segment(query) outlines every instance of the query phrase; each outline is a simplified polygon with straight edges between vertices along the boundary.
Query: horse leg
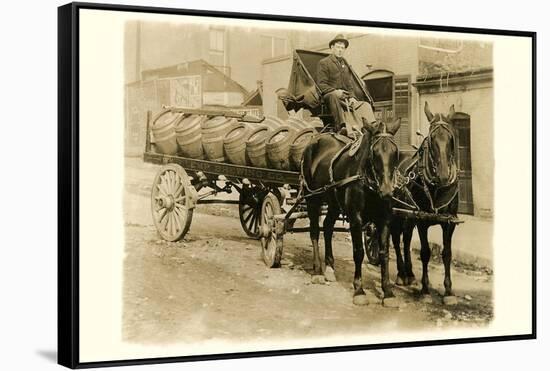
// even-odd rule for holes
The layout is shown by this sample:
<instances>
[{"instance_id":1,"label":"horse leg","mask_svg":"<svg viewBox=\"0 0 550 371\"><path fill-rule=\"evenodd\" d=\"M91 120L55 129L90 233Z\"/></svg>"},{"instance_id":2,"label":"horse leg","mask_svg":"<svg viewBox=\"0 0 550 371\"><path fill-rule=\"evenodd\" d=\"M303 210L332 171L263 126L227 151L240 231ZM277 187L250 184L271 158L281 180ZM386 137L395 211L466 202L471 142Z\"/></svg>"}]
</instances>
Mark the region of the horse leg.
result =
<instances>
[{"instance_id":1,"label":"horse leg","mask_svg":"<svg viewBox=\"0 0 550 371\"><path fill-rule=\"evenodd\" d=\"M354 282L353 280L354 294L353 303L357 305L363 305L367 304L367 300L366 295L362 287L362 265L365 253L363 248L362 233L362 221L359 213L350 215L350 231L352 239L353 251L353 257L355 265Z\"/></svg>"},{"instance_id":2,"label":"horse leg","mask_svg":"<svg viewBox=\"0 0 550 371\"><path fill-rule=\"evenodd\" d=\"M442 259L444 264L445 274L444 282L445 292L444 297L445 295L444 301L450 303L456 301L456 298L454 301L454 295L452 290L451 271L452 252L451 248L452 236L455 228L455 224L451 223L442 224L443 234L443 244Z\"/></svg>"},{"instance_id":3,"label":"horse leg","mask_svg":"<svg viewBox=\"0 0 550 371\"><path fill-rule=\"evenodd\" d=\"M319 237L320 231L319 224L319 220L321 205L321 201L318 199L310 199L307 203L307 210L310 223L309 231L313 249L313 267L314 275L322 275L322 268L320 256L319 251Z\"/></svg>"},{"instance_id":4,"label":"horse leg","mask_svg":"<svg viewBox=\"0 0 550 371\"><path fill-rule=\"evenodd\" d=\"M406 222L406 223L403 229L403 235L404 255L405 263L404 261L405 271L405 277L406 275L405 284L406 286L412 285L416 283L416 279L412 269L412 264L410 246L411 241L414 228L414 224L410 222Z\"/></svg>"},{"instance_id":5,"label":"horse leg","mask_svg":"<svg viewBox=\"0 0 550 371\"><path fill-rule=\"evenodd\" d=\"M385 221L381 223L378 223L377 228L379 232L379 250L381 273L381 284L384 295L384 299L394 297L390 284L389 279L389 241L390 233L389 222Z\"/></svg>"},{"instance_id":6,"label":"horse leg","mask_svg":"<svg viewBox=\"0 0 550 371\"><path fill-rule=\"evenodd\" d=\"M428 241L427 236L428 226L419 223L417 226L420 240L421 244L421 252L420 252L422 263L423 270L422 273L422 288L421 292L424 296L429 294L429 288L428 265L429 261L431 257L431 252Z\"/></svg>"},{"instance_id":7,"label":"horse leg","mask_svg":"<svg viewBox=\"0 0 550 371\"><path fill-rule=\"evenodd\" d=\"M396 284L401 286L406 284L406 273L400 246L400 242L402 230L403 222L400 220L394 220L391 225L391 234L393 246L396 254L396 259L397 271L398 271L396 280Z\"/></svg>"},{"instance_id":8,"label":"horse leg","mask_svg":"<svg viewBox=\"0 0 550 371\"><path fill-rule=\"evenodd\" d=\"M323 224L324 231L325 257L325 271L324 275L326 280L332 282L336 281L334 270L334 260L332 248L332 238L333 234L334 226L339 214L339 208L334 206L329 203L328 211Z\"/></svg>"}]
</instances>

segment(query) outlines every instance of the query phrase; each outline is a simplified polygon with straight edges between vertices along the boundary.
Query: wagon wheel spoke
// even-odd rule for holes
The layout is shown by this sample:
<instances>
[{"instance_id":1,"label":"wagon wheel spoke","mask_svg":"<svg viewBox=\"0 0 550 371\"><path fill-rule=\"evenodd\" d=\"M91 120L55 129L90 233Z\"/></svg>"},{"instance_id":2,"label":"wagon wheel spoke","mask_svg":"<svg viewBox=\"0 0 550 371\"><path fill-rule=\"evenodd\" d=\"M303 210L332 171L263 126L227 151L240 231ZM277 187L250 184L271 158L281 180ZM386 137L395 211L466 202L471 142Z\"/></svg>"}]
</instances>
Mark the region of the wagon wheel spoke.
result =
<instances>
[{"instance_id":1,"label":"wagon wheel spoke","mask_svg":"<svg viewBox=\"0 0 550 371\"><path fill-rule=\"evenodd\" d=\"M173 211L171 214L171 234L173 235L175 233L176 229L175 217L175 213Z\"/></svg>"},{"instance_id":2,"label":"wagon wheel spoke","mask_svg":"<svg viewBox=\"0 0 550 371\"><path fill-rule=\"evenodd\" d=\"M165 189L162 183L158 184L156 186L158 190L159 195L164 196L168 195L167 194Z\"/></svg>"},{"instance_id":3,"label":"wagon wheel spoke","mask_svg":"<svg viewBox=\"0 0 550 371\"><path fill-rule=\"evenodd\" d=\"M251 209L246 210L245 208L245 212L244 210L243 215L247 215L243 218L246 224L247 223L254 217L254 215L253 210Z\"/></svg>"},{"instance_id":4,"label":"wagon wheel spoke","mask_svg":"<svg viewBox=\"0 0 550 371\"><path fill-rule=\"evenodd\" d=\"M175 218L174 219L176 223L176 231L178 231L182 229L180 218L183 216L179 213L178 208L175 208L174 210L174 214Z\"/></svg>"},{"instance_id":5,"label":"wagon wheel spoke","mask_svg":"<svg viewBox=\"0 0 550 371\"><path fill-rule=\"evenodd\" d=\"M260 191L254 187L250 187L243 190L239 197L239 216L242 228L249 237L259 238L258 220L259 218L258 214L260 209L260 205L258 203L258 196L257 196Z\"/></svg>"},{"instance_id":6,"label":"wagon wheel spoke","mask_svg":"<svg viewBox=\"0 0 550 371\"><path fill-rule=\"evenodd\" d=\"M279 235L273 231L275 221L273 215L281 213L281 208L279 199L272 193L269 193L262 202L262 206L260 210L261 214L259 218L260 222L259 230L262 230L262 236L260 240L261 244L261 254L266 265L271 268L280 266L283 246L282 241L282 235Z\"/></svg>"},{"instance_id":7,"label":"wagon wheel spoke","mask_svg":"<svg viewBox=\"0 0 550 371\"><path fill-rule=\"evenodd\" d=\"M167 209L165 208L161 208L159 211L158 221L159 223L163 220L167 213Z\"/></svg>"},{"instance_id":8,"label":"wagon wheel spoke","mask_svg":"<svg viewBox=\"0 0 550 371\"><path fill-rule=\"evenodd\" d=\"M159 221L159 223L163 230L166 231L167 226L168 222L168 212L166 212Z\"/></svg>"},{"instance_id":9,"label":"wagon wheel spoke","mask_svg":"<svg viewBox=\"0 0 550 371\"><path fill-rule=\"evenodd\" d=\"M167 171L166 176L166 185L167 193L169 194L173 194L172 183L172 175L171 171Z\"/></svg>"},{"instance_id":10,"label":"wagon wheel spoke","mask_svg":"<svg viewBox=\"0 0 550 371\"><path fill-rule=\"evenodd\" d=\"M256 214L256 217L254 219L254 224L253 229L254 231L258 231L259 229L259 218Z\"/></svg>"},{"instance_id":11,"label":"wagon wheel spoke","mask_svg":"<svg viewBox=\"0 0 550 371\"><path fill-rule=\"evenodd\" d=\"M178 187L174 193L174 196L176 203L178 199L182 192L184 187L183 183L180 183Z\"/></svg>"},{"instance_id":12,"label":"wagon wheel spoke","mask_svg":"<svg viewBox=\"0 0 550 371\"><path fill-rule=\"evenodd\" d=\"M161 175L160 186L165 195L169 194L169 191L167 185L167 181L166 179L167 175L165 174Z\"/></svg>"},{"instance_id":13,"label":"wagon wheel spoke","mask_svg":"<svg viewBox=\"0 0 550 371\"><path fill-rule=\"evenodd\" d=\"M175 212L172 212L171 215L171 222L172 220L171 227L171 233L173 234L177 231L176 224L176 217Z\"/></svg>"},{"instance_id":14,"label":"wagon wheel spoke","mask_svg":"<svg viewBox=\"0 0 550 371\"><path fill-rule=\"evenodd\" d=\"M172 181L171 183L172 189L172 193L174 196L176 195L177 183L176 175L173 171L171 174Z\"/></svg>"},{"instance_id":15,"label":"wagon wheel spoke","mask_svg":"<svg viewBox=\"0 0 550 371\"><path fill-rule=\"evenodd\" d=\"M252 212L250 214L251 218L249 220L248 224L249 230L254 231L257 229L257 215Z\"/></svg>"}]
</instances>

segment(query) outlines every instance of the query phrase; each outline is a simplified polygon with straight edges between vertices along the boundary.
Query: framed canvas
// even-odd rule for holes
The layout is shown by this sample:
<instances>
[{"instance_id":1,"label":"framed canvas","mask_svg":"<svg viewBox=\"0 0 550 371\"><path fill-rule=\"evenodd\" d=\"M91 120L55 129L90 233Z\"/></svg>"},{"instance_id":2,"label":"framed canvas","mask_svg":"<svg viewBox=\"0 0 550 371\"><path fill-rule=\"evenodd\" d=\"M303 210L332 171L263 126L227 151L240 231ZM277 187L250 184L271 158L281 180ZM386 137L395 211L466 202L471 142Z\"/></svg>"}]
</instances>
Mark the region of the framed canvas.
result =
<instances>
[{"instance_id":1,"label":"framed canvas","mask_svg":"<svg viewBox=\"0 0 550 371\"><path fill-rule=\"evenodd\" d=\"M58 8L59 82L58 363L71 368L126 365L526 339L536 338L535 224L536 36L534 32L465 28L99 4L71 3Z\"/></svg>"}]
</instances>

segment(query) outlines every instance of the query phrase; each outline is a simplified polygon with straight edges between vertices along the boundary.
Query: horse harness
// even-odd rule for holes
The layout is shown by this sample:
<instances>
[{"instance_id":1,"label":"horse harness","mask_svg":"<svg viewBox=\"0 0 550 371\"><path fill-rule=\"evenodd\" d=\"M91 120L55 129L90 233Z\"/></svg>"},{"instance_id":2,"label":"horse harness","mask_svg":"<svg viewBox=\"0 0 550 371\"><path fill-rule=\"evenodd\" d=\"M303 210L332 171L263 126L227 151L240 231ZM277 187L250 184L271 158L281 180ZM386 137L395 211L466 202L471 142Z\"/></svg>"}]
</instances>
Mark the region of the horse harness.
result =
<instances>
[{"instance_id":1,"label":"horse harness","mask_svg":"<svg viewBox=\"0 0 550 371\"><path fill-rule=\"evenodd\" d=\"M370 173L353 175L337 181L334 180L333 173L333 167L335 162L346 153L350 157L355 157L363 139L364 135L362 134L358 134L353 142L349 142L336 153L331 160L329 168L329 175L330 183L314 190L310 189L303 174L303 161L301 165L301 182L308 192L303 198L308 198L332 190L337 191L337 189L355 182L360 182L369 189L374 192L379 188L380 184L379 180L374 169L373 163L371 160ZM397 149L397 145L394 140L392 134L388 133L385 130L381 133L375 134L369 149L369 157L372 158L372 155L374 146L382 140L389 140Z\"/></svg>"},{"instance_id":2,"label":"horse harness","mask_svg":"<svg viewBox=\"0 0 550 371\"><path fill-rule=\"evenodd\" d=\"M441 120L435 121L435 118L430 124L430 133L423 141L417 152L419 158L403 170L408 175L404 176L397 170L398 184L397 188L401 190L407 198L406 201L394 196L394 200L412 209L422 210L415 201L407 185L411 184L421 189L424 193L430 204L431 211L438 215L440 210L448 206L454 199L457 195L459 190L457 185L458 175L454 166L451 179L446 185L440 185L436 184L433 166L435 162L431 151L432 145L431 136L438 130L445 130L450 134L454 143L454 134L448 123ZM439 205L435 205L434 199L442 198L436 196L439 191L447 188L447 194L443 194L443 200ZM434 195L430 190L430 186L435 188ZM413 168L417 169L416 173Z\"/></svg>"}]
</instances>

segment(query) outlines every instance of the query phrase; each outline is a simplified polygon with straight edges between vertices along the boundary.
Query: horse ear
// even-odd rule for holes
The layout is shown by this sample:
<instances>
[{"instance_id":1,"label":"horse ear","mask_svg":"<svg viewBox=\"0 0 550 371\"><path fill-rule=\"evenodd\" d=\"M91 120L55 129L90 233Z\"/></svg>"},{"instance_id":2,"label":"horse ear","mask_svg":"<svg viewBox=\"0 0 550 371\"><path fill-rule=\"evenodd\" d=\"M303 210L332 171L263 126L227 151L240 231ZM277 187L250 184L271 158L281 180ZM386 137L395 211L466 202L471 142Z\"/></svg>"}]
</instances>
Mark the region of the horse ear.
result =
<instances>
[{"instance_id":1,"label":"horse ear","mask_svg":"<svg viewBox=\"0 0 550 371\"><path fill-rule=\"evenodd\" d=\"M448 118L450 119L455 115L455 111L454 104L452 104L449 109L449 111Z\"/></svg>"},{"instance_id":2,"label":"horse ear","mask_svg":"<svg viewBox=\"0 0 550 371\"><path fill-rule=\"evenodd\" d=\"M429 106L427 101L425 102L424 111L429 122L431 122L434 118L434 116L430 110Z\"/></svg>"},{"instance_id":3,"label":"horse ear","mask_svg":"<svg viewBox=\"0 0 550 371\"><path fill-rule=\"evenodd\" d=\"M401 117L400 117L396 119L396 120L389 124L386 124L386 131L392 135L396 135L395 134L399 129L401 125Z\"/></svg>"}]
</instances>

